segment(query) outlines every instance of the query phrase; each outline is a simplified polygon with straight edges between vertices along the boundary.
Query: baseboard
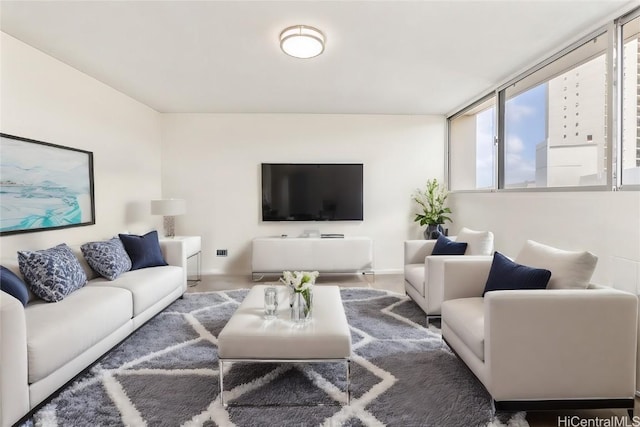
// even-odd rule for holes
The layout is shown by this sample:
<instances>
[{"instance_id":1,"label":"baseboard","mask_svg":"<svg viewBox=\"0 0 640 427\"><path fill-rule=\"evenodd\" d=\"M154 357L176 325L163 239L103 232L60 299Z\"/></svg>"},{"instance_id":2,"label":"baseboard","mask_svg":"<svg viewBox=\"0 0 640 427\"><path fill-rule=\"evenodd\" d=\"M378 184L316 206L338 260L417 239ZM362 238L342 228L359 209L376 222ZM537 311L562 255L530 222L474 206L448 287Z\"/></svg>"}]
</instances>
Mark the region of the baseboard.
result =
<instances>
[{"instance_id":1,"label":"baseboard","mask_svg":"<svg viewBox=\"0 0 640 427\"><path fill-rule=\"evenodd\" d=\"M401 269L374 269L374 274L379 275L386 275L403 274L405 270Z\"/></svg>"}]
</instances>

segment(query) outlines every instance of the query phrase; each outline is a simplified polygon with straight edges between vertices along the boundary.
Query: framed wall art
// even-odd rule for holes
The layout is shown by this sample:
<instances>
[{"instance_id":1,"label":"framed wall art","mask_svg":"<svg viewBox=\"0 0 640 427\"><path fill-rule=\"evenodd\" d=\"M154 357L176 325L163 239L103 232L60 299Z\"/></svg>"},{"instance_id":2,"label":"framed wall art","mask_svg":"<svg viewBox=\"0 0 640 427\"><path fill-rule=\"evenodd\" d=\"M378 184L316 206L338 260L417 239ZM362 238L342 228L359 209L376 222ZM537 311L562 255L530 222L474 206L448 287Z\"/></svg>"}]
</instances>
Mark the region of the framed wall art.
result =
<instances>
[{"instance_id":1,"label":"framed wall art","mask_svg":"<svg viewBox=\"0 0 640 427\"><path fill-rule=\"evenodd\" d=\"M95 224L95 210L93 164L93 153L87 151L0 133L0 235L31 232L90 225Z\"/></svg>"}]
</instances>

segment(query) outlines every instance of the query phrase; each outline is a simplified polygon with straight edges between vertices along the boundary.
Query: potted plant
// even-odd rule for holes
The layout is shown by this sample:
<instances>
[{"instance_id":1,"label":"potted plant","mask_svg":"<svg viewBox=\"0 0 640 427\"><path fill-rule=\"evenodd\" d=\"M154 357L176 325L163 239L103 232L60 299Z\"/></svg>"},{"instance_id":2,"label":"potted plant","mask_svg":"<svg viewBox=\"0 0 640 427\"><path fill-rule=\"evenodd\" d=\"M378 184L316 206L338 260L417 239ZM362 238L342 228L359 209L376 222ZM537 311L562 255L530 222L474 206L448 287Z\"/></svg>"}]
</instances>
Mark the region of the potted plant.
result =
<instances>
[{"instance_id":1,"label":"potted plant","mask_svg":"<svg viewBox=\"0 0 640 427\"><path fill-rule=\"evenodd\" d=\"M420 207L423 213L417 213L414 220L422 225L428 225L424 232L425 239L437 238L437 232L444 233L442 226L446 221L451 221L450 217L446 215L451 213L450 208L444 206L449 192L442 186L441 186L437 179L428 180L424 190L416 189L411 199L416 202Z\"/></svg>"}]
</instances>

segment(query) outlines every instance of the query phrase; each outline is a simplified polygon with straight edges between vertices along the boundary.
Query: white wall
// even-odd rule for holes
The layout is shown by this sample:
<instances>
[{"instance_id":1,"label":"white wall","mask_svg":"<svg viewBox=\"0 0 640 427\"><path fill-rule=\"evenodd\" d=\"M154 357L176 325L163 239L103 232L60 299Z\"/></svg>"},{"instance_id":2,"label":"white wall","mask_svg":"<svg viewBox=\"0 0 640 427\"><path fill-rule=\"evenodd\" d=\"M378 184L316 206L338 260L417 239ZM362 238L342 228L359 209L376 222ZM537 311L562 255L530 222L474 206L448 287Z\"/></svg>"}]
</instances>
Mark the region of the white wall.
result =
<instances>
[{"instance_id":1,"label":"white wall","mask_svg":"<svg viewBox=\"0 0 640 427\"><path fill-rule=\"evenodd\" d=\"M106 238L123 231L142 232L160 225L158 218L149 216L149 200L160 196L161 158L160 126L158 113L88 76L4 33L0 33L1 70L0 79L0 129L4 133L86 150L94 152L94 170L96 213L96 225L58 230L5 236L0 238L1 257L14 257L17 249L38 249L64 242L71 244Z\"/></svg>"},{"instance_id":2,"label":"white wall","mask_svg":"<svg viewBox=\"0 0 640 427\"><path fill-rule=\"evenodd\" d=\"M599 258L592 282L640 293L640 247L640 192L615 192L527 192L475 193L455 193L450 196L451 206L456 227L466 226L473 229L494 231L495 237L495 249L510 256L516 256L527 239L569 250L589 250Z\"/></svg>"},{"instance_id":3,"label":"white wall","mask_svg":"<svg viewBox=\"0 0 640 427\"><path fill-rule=\"evenodd\" d=\"M315 115L264 114L163 114L162 176L164 197L184 198L187 202L187 214L176 219L177 234L201 235L203 240L203 273L245 274L250 272L251 241L254 237L280 235L298 236L306 229L319 229L321 233L340 233L374 238L374 267L377 272L390 271L400 272L403 264L403 241L408 238L420 238L421 229L413 222L411 195L414 189L425 184L428 178L443 178L445 119L439 116ZM364 222L297 223L261 223L260 166L261 162L355 162L364 164ZM226 258L215 256L215 249L228 249L230 255Z\"/></svg>"}]
</instances>

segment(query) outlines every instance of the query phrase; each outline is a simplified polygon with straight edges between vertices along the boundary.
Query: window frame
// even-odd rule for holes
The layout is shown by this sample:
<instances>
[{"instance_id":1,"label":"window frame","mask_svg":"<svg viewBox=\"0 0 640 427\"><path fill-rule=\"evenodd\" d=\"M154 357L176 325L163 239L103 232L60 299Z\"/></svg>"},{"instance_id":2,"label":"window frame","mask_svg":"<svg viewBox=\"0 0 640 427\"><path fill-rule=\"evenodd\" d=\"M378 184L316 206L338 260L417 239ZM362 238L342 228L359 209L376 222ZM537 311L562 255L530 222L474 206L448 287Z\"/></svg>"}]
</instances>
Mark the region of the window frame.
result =
<instances>
[{"instance_id":1,"label":"window frame","mask_svg":"<svg viewBox=\"0 0 640 427\"><path fill-rule=\"evenodd\" d=\"M446 124L447 126L446 131L447 139L446 148L445 171L446 180L447 184L447 188L451 189L451 174L450 172L452 168L451 161L451 121L462 116L467 112L475 108L485 102L495 97L496 114L499 112L498 105L498 95L496 91L492 91L484 94L472 103L461 109L451 116L447 117ZM494 188L471 189L451 190L458 193L470 192L479 193L489 193L494 192L499 189L498 177L496 174L496 168L494 168L493 175L494 175L493 179L495 184ZM495 165L498 163L497 138L494 133L493 140ZM496 115L494 122L494 129L497 129L498 120Z\"/></svg>"},{"instance_id":2,"label":"window frame","mask_svg":"<svg viewBox=\"0 0 640 427\"><path fill-rule=\"evenodd\" d=\"M623 82L623 55L624 43L622 29L624 25L640 17L640 6L616 19L614 22L616 43L613 47L616 57L615 56L616 68L615 73L616 81L620 83L615 86L614 91L617 98L617 104L618 108L616 113L615 130L618 136L616 150L616 160L614 182L614 190L623 191L640 191L640 184L623 184L622 162L623 158L622 154L623 152L624 142L622 138L623 128Z\"/></svg>"},{"instance_id":3,"label":"window frame","mask_svg":"<svg viewBox=\"0 0 640 427\"><path fill-rule=\"evenodd\" d=\"M520 187L507 188L505 180L506 162L505 158L506 148L506 140L505 136L506 126L505 120L507 96L507 89L511 86L542 70L571 53L586 45L595 39L601 37L607 37L605 56L607 63L605 81L606 87L605 102L611 98L609 92L611 75L609 70L610 60L609 55L610 51L609 46L610 32L607 24L589 33L545 60L533 68L504 84L499 89L502 96L500 105L502 122L497 125L502 132L500 143L503 162L499 172L502 176L500 191L509 192L543 192L547 191L560 192L589 191L601 191L610 188L611 173L607 172L611 170L611 132L607 133L606 140L607 164L606 183L599 185L571 186ZM611 129L611 115L609 110L613 102L607 102L607 117L604 124L607 129ZM564 73L585 63L584 61L570 63L573 68L562 68L563 72L557 75ZM537 84L548 83L551 79L545 79Z\"/></svg>"},{"instance_id":4,"label":"window frame","mask_svg":"<svg viewBox=\"0 0 640 427\"><path fill-rule=\"evenodd\" d=\"M622 53L623 46L622 26L640 15L640 7L636 7L581 37L555 53L470 103L446 117L447 129L447 149L445 165L448 187L451 188L451 121L491 97L496 97L496 125L495 146L497 150L494 175L496 187L490 190L484 189L450 190L454 192L564 192L640 190L640 185L622 185ZM605 143L606 165L606 183L599 185L577 186L558 186L505 188L505 121L506 89L523 80L598 37L606 37L605 59L606 63L605 87L606 116L604 125L607 129ZM576 68L581 62L571 64ZM541 82L549 82L548 78Z\"/></svg>"}]
</instances>

